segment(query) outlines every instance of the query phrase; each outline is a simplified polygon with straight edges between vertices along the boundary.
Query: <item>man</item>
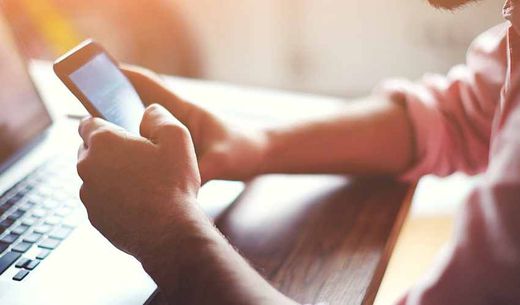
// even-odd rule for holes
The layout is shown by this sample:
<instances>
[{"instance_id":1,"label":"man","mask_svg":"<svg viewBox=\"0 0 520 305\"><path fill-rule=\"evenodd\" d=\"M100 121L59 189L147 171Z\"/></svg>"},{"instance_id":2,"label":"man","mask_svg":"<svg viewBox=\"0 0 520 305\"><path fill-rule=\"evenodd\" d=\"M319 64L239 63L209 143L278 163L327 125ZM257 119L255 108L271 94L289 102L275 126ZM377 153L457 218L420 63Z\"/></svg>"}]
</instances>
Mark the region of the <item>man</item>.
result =
<instances>
[{"instance_id":1,"label":"man","mask_svg":"<svg viewBox=\"0 0 520 305\"><path fill-rule=\"evenodd\" d=\"M78 171L84 182L80 194L93 225L118 247L138 258L172 304L295 304L264 281L226 241L197 206L196 195L201 184L211 179L243 179L263 173L278 172L302 173L307 172L394 174L411 181L427 173L445 175L458 170L470 173L485 172L484 179L472 192L459 216L455 237L434 270L402 299L400 304L412 305L449 304L520 304L520 204L520 49L520 11L515 0L505 2L504 15L509 21L484 33L470 47L466 65L456 67L445 77L429 77L418 83L391 81L368 103L350 105L345 112L328 118L279 129L248 131L233 129L207 111L179 99L150 74L130 69L126 71L146 103L157 102L147 108L141 124L141 137L134 136L102 120L90 118L83 121L79 130L84 142L79 152ZM429 0L437 7L454 8L471 0Z\"/></svg>"}]
</instances>

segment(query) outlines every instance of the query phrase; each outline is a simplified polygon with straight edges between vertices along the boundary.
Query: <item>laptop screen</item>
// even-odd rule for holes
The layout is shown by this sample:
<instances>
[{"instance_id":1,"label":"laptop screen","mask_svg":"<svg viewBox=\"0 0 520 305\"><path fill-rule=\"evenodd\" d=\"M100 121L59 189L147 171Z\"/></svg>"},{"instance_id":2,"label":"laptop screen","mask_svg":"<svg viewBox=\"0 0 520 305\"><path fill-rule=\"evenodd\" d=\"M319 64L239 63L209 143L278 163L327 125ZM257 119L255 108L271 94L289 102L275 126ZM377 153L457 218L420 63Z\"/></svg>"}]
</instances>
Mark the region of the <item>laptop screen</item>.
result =
<instances>
[{"instance_id":1,"label":"laptop screen","mask_svg":"<svg viewBox=\"0 0 520 305\"><path fill-rule=\"evenodd\" d=\"M27 71L26 64L18 51L12 38L8 27L0 11L0 169L4 167L6 162L24 147L32 141L50 125L51 119Z\"/></svg>"}]
</instances>

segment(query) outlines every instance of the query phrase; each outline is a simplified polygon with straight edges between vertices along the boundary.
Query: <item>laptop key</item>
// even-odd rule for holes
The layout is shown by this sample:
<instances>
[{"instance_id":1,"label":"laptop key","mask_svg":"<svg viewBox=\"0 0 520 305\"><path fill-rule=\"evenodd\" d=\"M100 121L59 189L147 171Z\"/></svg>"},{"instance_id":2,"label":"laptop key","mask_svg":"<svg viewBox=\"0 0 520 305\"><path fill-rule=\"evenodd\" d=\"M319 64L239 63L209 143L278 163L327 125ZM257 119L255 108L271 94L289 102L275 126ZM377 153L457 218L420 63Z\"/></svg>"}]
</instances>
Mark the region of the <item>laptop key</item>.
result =
<instances>
[{"instance_id":1,"label":"laptop key","mask_svg":"<svg viewBox=\"0 0 520 305\"><path fill-rule=\"evenodd\" d=\"M23 198L23 195L21 194L16 194L8 200L7 201L3 206L10 208L16 204L17 202Z\"/></svg>"},{"instance_id":2,"label":"laptop key","mask_svg":"<svg viewBox=\"0 0 520 305\"><path fill-rule=\"evenodd\" d=\"M17 202L17 200L13 200L11 199L9 200L2 205L2 209L3 207L6 211L7 210L13 207Z\"/></svg>"},{"instance_id":3,"label":"laptop key","mask_svg":"<svg viewBox=\"0 0 520 305\"><path fill-rule=\"evenodd\" d=\"M23 253L27 252L31 247L32 245L32 243L30 243L22 241L23 242L20 242L12 248L12 251Z\"/></svg>"},{"instance_id":4,"label":"laptop key","mask_svg":"<svg viewBox=\"0 0 520 305\"><path fill-rule=\"evenodd\" d=\"M4 252L9 246L9 244L0 243L0 254Z\"/></svg>"},{"instance_id":5,"label":"laptop key","mask_svg":"<svg viewBox=\"0 0 520 305\"><path fill-rule=\"evenodd\" d=\"M51 250L45 249L41 249L41 251L36 255L36 259L42 260L46 258L51 252Z\"/></svg>"},{"instance_id":6,"label":"laptop key","mask_svg":"<svg viewBox=\"0 0 520 305\"><path fill-rule=\"evenodd\" d=\"M28 185L25 185L24 189L24 193L27 193L33 190L34 188L34 186L30 184L26 184Z\"/></svg>"},{"instance_id":7,"label":"laptop key","mask_svg":"<svg viewBox=\"0 0 520 305\"><path fill-rule=\"evenodd\" d=\"M21 281L22 280L28 275L30 271L25 269L22 269L18 271L13 278L13 280L17 281Z\"/></svg>"},{"instance_id":8,"label":"laptop key","mask_svg":"<svg viewBox=\"0 0 520 305\"><path fill-rule=\"evenodd\" d=\"M68 215L72 213L73 209L72 209L68 207L61 207L56 211L56 215L62 217L68 216Z\"/></svg>"},{"instance_id":9,"label":"laptop key","mask_svg":"<svg viewBox=\"0 0 520 305\"><path fill-rule=\"evenodd\" d=\"M4 220L0 222L0 227L4 229L6 229L10 227L14 222L12 219L7 218L5 219Z\"/></svg>"},{"instance_id":10,"label":"laptop key","mask_svg":"<svg viewBox=\"0 0 520 305\"><path fill-rule=\"evenodd\" d=\"M26 212L32 208L33 206L32 204L28 202L25 202L21 204L18 209L22 211Z\"/></svg>"},{"instance_id":11,"label":"laptop key","mask_svg":"<svg viewBox=\"0 0 520 305\"><path fill-rule=\"evenodd\" d=\"M21 224L15 227L15 228L11 230L11 233L19 235L21 235L26 232L29 228L30 226L23 224Z\"/></svg>"},{"instance_id":12,"label":"laptop key","mask_svg":"<svg viewBox=\"0 0 520 305\"><path fill-rule=\"evenodd\" d=\"M34 232L44 234L49 232L53 227L52 225L47 224L44 224L40 225L35 228L34 227Z\"/></svg>"},{"instance_id":13,"label":"laptop key","mask_svg":"<svg viewBox=\"0 0 520 305\"><path fill-rule=\"evenodd\" d=\"M67 227L63 227L63 226L53 230L49 235L49 236L53 238L62 240L64 239L72 232L73 228Z\"/></svg>"},{"instance_id":14,"label":"laptop key","mask_svg":"<svg viewBox=\"0 0 520 305\"><path fill-rule=\"evenodd\" d=\"M37 208L32 211L32 217L38 218L42 218L42 217L46 216L47 212L46 210L39 208Z\"/></svg>"},{"instance_id":15,"label":"laptop key","mask_svg":"<svg viewBox=\"0 0 520 305\"><path fill-rule=\"evenodd\" d=\"M45 209L53 209L57 208L60 204L61 203L55 200L49 199L44 202L43 207Z\"/></svg>"},{"instance_id":16,"label":"laptop key","mask_svg":"<svg viewBox=\"0 0 520 305\"><path fill-rule=\"evenodd\" d=\"M40 243L39 243L38 247L52 250L56 248L60 243L61 241L57 239L49 238L47 238Z\"/></svg>"},{"instance_id":17,"label":"laptop key","mask_svg":"<svg viewBox=\"0 0 520 305\"><path fill-rule=\"evenodd\" d=\"M29 184L27 184L20 188L20 191L19 189L18 194L22 195L23 196L24 196L31 191L34 187Z\"/></svg>"},{"instance_id":18,"label":"laptop key","mask_svg":"<svg viewBox=\"0 0 520 305\"><path fill-rule=\"evenodd\" d=\"M55 225L59 224L62 220L62 218L56 215L54 215L47 217L45 220L45 224L54 225Z\"/></svg>"},{"instance_id":19,"label":"laptop key","mask_svg":"<svg viewBox=\"0 0 520 305\"><path fill-rule=\"evenodd\" d=\"M30 243L34 243L41 239L41 237L44 235L40 233L37 233L33 232L24 237L23 241Z\"/></svg>"},{"instance_id":20,"label":"laptop key","mask_svg":"<svg viewBox=\"0 0 520 305\"><path fill-rule=\"evenodd\" d=\"M32 260L29 261L29 262L25 264L24 268L28 270L33 270L39 265L40 261L36 259Z\"/></svg>"},{"instance_id":21,"label":"laptop key","mask_svg":"<svg viewBox=\"0 0 520 305\"><path fill-rule=\"evenodd\" d=\"M22 217L25 213L26 212L20 209L18 209L12 213L6 218L11 219L14 221L18 220L21 216Z\"/></svg>"},{"instance_id":22,"label":"laptop key","mask_svg":"<svg viewBox=\"0 0 520 305\"><path fill-rule=\"evenodd\" d=\"M8 252L1 257L0 258L0 275L12 265L17 259L21 257L21 254L19 253L14 252L10 251L12 252Z\"/></svg>"},{"instance_id":23,"label":"laptop key","mask_svg":"<svg viewBox=\"0 0 520 305\"><path fill-rule=\"evenodd\" d=\"M37 218L33 217L28 217L24 219L23 218L22 224L24 225L31 226L35 224L38 220Z\"/></svg>"},{"instance_id":24,"label":"laptop key","mask_svg":"<svg viewBox=\"0 0 520 305\"><path fill-rule=\"evenodd\" d=\"M11 233L10 233L6 235L0 240L0 242L7 244L11 244L17 240L19 236L19 235Z\"/></svg>"},{"instance_id":25,"label":"laptop key","mask_svg":"<svg viewBox=\"0 0 520 305\"><path fill-rule=\"evenodd\" d=\"M16 262L15 267L17 268L21 268L25 267L26 264L30 262L30 259L22 257L23 258L21 258Z\"/></svg>"},{"instance_id":26,"label":"laptop key","mask_svg":"<svg viewBox=\"0 0 520 305\"><path fill-rule=\"evenodd\" d=\"M6 202L2 205L2 209L5 211L6 211L13 207L16 203L17 202L8 201Z\"/></svg>"}]
</instances>

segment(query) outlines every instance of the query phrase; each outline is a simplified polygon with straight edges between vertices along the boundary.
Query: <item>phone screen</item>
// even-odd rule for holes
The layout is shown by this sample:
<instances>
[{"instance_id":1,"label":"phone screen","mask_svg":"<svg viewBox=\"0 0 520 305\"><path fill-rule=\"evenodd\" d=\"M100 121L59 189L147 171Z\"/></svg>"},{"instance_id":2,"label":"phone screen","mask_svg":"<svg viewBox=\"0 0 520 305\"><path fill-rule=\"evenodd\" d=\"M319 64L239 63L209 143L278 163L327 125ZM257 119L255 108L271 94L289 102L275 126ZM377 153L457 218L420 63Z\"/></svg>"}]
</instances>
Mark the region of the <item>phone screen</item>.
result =
<instances>
[{"instance_id":1,"label":"phone screen","mask_svg":"<svg viewBox=\"0 0 520 305\"><path fill-rule=\"evenodd\" d=\"M89 61L69 75L70 79L81 92L105 119L134 133L139 134L139 127L145 108L138 94L130 82L122 72L105 53L99 53Z\"/></svg>"}]
</instances>

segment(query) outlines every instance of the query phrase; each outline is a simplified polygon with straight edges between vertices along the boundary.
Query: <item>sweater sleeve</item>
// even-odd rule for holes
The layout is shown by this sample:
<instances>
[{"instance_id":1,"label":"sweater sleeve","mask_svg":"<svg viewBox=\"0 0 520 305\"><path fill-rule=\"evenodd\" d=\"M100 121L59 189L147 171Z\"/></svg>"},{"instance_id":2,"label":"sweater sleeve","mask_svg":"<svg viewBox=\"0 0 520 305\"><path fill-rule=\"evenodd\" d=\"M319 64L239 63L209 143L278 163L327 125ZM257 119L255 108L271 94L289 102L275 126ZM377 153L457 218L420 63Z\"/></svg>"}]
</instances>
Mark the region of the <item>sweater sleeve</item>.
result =
<instances>
[{"instance_id":1,"label":"sweater sleeve","mask_svg":"<svg viewBox=\"0 0 520 305\"><path fill-rule=\"evenodd\" d=\"M518 304L520 299L520 290L517 285L520 281L520 220L520 138L517 133L520 128L520 95L516 101L516 105L506 119L503 127L498 134L494 137L489 167L479 185L471 192L457 218L454 239L438 262L437 266L400 301L399 305L465 305Z\"/></svg>"},{"instance_id":2,"label":"sweater sleeve","mask_svg":"<svg viewBox=\"0 0 520 305\"><path fill-rule=\"evenodd\" d=\"M415 159L411 167L401 175L404 180L415 180L426 174L445 176L457 171L461 171L471 174L483 171L487 166L492 123L494 114L500 99L501 89L504 83L506 72L507 29L509 25L505 23L497 26L480 35L468 49L466 63L452 68L447 75L425 75L420 81L415 83L403 80L388 80L381 85L380 90L393 100L404 102L413 127L415 143Z\"/></svg>"}]
</instances>

